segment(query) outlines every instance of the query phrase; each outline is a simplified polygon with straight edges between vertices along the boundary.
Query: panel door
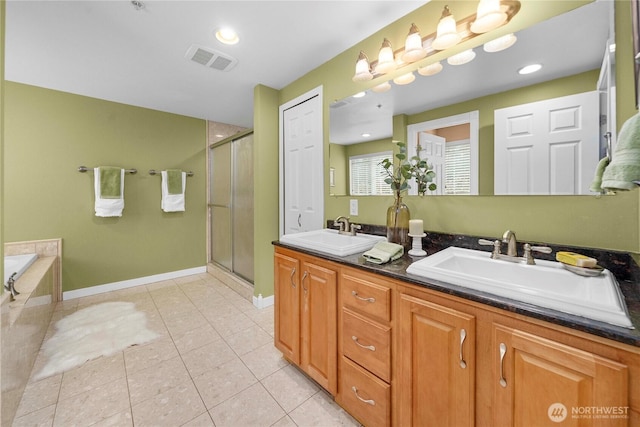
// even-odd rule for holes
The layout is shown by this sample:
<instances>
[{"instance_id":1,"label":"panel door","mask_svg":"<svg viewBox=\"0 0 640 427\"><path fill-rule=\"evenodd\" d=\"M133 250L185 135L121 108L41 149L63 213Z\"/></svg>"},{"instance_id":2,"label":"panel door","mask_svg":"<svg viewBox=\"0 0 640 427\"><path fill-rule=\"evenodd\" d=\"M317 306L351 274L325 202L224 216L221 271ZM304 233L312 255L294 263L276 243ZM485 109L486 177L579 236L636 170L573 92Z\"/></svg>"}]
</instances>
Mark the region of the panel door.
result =
<instances>
[{"instance_id":1,"label":"panel door","mask_svg":"<svg viewBox=\"0 0 640 427\"><path fill-rule=\"evenodd\" d=\"M445 161L446 139L442 137L426 132L419 132L419 143L422 149L419 153L420 158L424 159L426 158L430 164L432 164L436 177L435 183L437 184L437 188L434 194L440 195L444 194ZM417 191L417 187L415 184L411 187ZM412 194L417 194L417 192L412 192Z\"/></svg>"},{"instance_id":2,"label":"panel door","mask_svg":"<svg viewBox=\"0 0 640 427\"><path fill-rule=\"evenodd\" d=\"M626 366L590 353L530 334L495 324L493 333L494 375L493 424L503 426L591 426L625 426L629 420L625 417L613 417L602 415L608 411L619 410L628 406L628 370ZM600 413L593 416L593 408L601 408Z\"/></svg>"},{"instance_id":3,"label":"panel door","mask_svg":"<svg viewBox=\"0 0 640 427\"><path fill-rule=\"evenodd\" d=\"M322 108L320 97L316 96L283 111L283 152L284 157L283 176L284 234L306 231L323 228L323 207L324 189L323 156Z\"/></svg>"},{"instance_id":4,"label":"panel door","mask_svg":"<svg viewBox=\"0 0 640 427\"><path fill-rule=\"evenodd\" d=\"M496 195L515 194L551 195L590 194L589 190L599 158L599 94L594 91L580 94L557 98L495 110L494 159L494 189Z\"/></svg>"},{"instance_id":5,"label":"panel door","mask_svg":"<svg viewBox=\"0 0 640 427\"><path fill-rule=\"evenodd\" d=\"M299 281L300 273L300 262L296 259L282 254L276 253L274 258L275 262L274 287L274 304L275 322L274 326L275 338L275 345L283 354L288 359L294 363L300 364L300 285Z\"/></svg>"},{"instance_id":6,"label":"panel door","mask_svg":"<svg viewBox=\"0 0 640 427\"><path fill-rule=\"evenodd\" d=\"M323 387L333 395L337 394L337 273L333 271L311 263L304 262L301 281L303 306L302 325L301 368L306 372Z\"/></svg>"},{"instance_id":7,"label":"panel door","mask_svg":"<svg viewBox=\"0 0 640 427\"><path fill-rule=\"evenodd\" d=\"M475 317L461 312L408 295L401 295L399 314L399 361L400 365L399 418L399 426L474 426L475 409Z\"/></svg>"}]
</instances>

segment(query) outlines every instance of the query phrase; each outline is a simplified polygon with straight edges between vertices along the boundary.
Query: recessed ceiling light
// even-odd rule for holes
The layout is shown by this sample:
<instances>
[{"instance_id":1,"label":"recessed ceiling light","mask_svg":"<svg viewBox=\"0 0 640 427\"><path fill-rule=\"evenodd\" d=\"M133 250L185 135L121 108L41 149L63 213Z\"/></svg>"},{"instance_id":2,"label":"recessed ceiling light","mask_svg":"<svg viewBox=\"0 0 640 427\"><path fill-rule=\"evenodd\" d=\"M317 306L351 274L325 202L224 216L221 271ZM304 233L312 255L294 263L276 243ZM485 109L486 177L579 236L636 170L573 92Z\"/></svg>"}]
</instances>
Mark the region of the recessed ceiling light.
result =
<instances>
[{"instance_id":1,"label":"recessed ceiling light","mask_svg":"<svg viewBox=\"0 0 640 427\"><path fill-rule=\"evenodd\" d=\"M239 42L239 38L237 33L231 28L225 27L217 30L215 34L217 39L222 43L231 45L235 44Z\"/></svg>"},{"instance_id":2,"label":"recessed ceiling light","mask_svg":"<svg viewBox=\"0 0 640 427\"><path fill-rule=\"evenodd\" d=\"M361 136L365 138L369 137L372 135L368 133L363 133Z\"/></svg>"},{"instance_id":3,"label":"recessed ceiling light","mask_svg":"<svg viewBox=\"0 0 640 427\"><path fill-rule=\"evenodd\" d=\"M365 96L366 94L367 93L363 91L358 93L352 96L355 98L360 98Z\"/></svg>"},{"instance_id":4,"label":"recessed ceiling light","mask_svg":"<svg viewBox=\"0 0 640 427\"><path fill-rule=\"evenodd\" d=\"M542 64L532 64L524 67L518 70L518 73L522 75L530 74L538 71L542 68Z\"/></svg>"}]
</instances>

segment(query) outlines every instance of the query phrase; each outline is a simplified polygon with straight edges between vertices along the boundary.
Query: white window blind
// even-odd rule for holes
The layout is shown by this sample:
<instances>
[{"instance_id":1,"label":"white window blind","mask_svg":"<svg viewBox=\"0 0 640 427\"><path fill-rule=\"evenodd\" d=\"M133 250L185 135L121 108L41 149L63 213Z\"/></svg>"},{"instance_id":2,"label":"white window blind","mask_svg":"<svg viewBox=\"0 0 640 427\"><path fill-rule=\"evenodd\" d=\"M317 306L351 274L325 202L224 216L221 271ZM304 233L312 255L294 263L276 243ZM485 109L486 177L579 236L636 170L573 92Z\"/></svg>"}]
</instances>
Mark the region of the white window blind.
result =
<instances>
[{"instance_id":1,"label":"white window blind","mask_svg":"<svg viewBox=\"0 0 640 427\"><path fill-rule=\"evenodd\" d=\"M469 140L447 142L445 145L445 161L444 194L451 195L461 195L470 194L470 145Z\"/></svg>"},{"instance_id":2,"label":"white window blind","mask_svg":"<svg viewBox=\"0 0 640 427\"><path fill-rule=\"evenodd\" d=\"M393 194L389 184L385 183L386 173L384 169L380 164L384 159L392 159L393 153L390 151L357 156L353 156L349 158L350 177L350 194L355 196L374 195L391 195Z\"/></svg>"}]
</instances>

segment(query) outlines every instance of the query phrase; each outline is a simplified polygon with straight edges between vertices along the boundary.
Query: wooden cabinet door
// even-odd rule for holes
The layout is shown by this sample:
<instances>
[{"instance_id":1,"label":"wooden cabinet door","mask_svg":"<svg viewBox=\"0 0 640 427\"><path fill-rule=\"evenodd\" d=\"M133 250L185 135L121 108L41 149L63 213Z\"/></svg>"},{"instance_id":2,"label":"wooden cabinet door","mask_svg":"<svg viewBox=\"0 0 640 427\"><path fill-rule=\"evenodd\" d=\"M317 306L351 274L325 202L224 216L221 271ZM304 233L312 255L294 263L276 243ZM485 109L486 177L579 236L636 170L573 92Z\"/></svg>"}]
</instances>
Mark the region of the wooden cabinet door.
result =
<instances>
[{"instance_id":1,"label":"wooden cabinet door","mask_svg":"<svg viewBox=\"0 0 640 427\"><path fill-rule=\"evenodd\" d=\"M628 404L628 370L626 366L591 353L524 332L499 325L494 325L493 338L494 372L493 425L508 426L621 426L628 425L629 420L626 415Z\"/></svg>"},{"instance_id":2,"label":"wooden cabinet door","mask_svg":"<svg viewBox=\"0 0 640 427\"><path fill-rule=\"evenodd\" d=\"M274 290L275 336L275 345L283 354L287 359L296 364L300 364L300 286L299 282L300 272L300 262L296 259L282 254L276 253L275 258Z\"/></svg>"},{"instance_id":3,"label":"wooden cabinet door","mask_svg":"<svg viewBox=\"0 0 640 427\"><path fill-rule=\"evenodd\" d=\"M402 294L400 298L398 356L399 354L399 426L472 426L474 422L475 380L475 317L458 311L411 296Z\"/></svg>"},{"instance_id":4,"label":"wooden cabinet door","mask_svg":"<svg viewBox=\"0 0 640 427\"><path fill-rule=\"evenodd\" d=\"M302 296L302 322L301 368L322 386L334 396L337 392L337 272L308 262L303 262L303 271L301 280Z\"/></svg>"}]
</instances>

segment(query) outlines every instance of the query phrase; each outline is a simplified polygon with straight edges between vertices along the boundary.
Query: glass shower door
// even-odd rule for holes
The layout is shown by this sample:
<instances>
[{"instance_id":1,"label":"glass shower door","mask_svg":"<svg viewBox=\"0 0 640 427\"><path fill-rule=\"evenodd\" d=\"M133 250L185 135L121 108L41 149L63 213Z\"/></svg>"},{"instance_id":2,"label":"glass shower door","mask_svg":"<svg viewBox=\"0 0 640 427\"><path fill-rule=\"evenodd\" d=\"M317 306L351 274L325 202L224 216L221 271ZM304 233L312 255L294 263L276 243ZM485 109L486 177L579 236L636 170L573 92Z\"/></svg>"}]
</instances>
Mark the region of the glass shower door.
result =
<instances>
[{"instance_id":1,"label":"glass shower door","mask_svg":"<svg viewBox=\"0 0 640 427\"><path fill-rule=\"evenodd\" d=\"M253 134L249 133L232 140L210 147L210 164L211 182L210 187L211 255L211 261L252 283L254 279L254 245L253 172Z\"/></svg>"}]
</instances>

